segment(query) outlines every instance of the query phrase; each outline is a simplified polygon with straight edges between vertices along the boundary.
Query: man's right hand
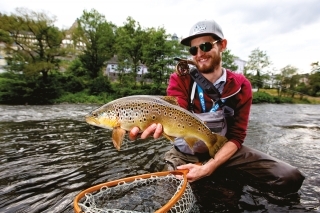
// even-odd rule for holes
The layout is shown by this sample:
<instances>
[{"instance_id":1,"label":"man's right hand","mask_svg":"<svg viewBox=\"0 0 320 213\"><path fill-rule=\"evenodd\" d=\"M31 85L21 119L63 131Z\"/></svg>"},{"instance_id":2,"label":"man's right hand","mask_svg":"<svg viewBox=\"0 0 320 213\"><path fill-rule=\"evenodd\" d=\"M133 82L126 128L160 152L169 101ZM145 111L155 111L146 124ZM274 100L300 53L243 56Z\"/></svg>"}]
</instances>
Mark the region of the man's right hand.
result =
<instances>
[{"instance_id":1,"label":"man's right hand","mask_svg":"<svg viewBox=\"0 0 320 213\"><path fill-rule=\"evenodd\" d=\"M153 136L155 139L161 137L162 135L163 129L161 124L159 122L158 124L154 123L155 124L152 124L143 131L141 135L141 139L144 139L153 134ZM132 140L136 140L138 135L140 131L141 130L137 127L133 127L129 133L129 139Z\"/></svg>"}]
</instances>

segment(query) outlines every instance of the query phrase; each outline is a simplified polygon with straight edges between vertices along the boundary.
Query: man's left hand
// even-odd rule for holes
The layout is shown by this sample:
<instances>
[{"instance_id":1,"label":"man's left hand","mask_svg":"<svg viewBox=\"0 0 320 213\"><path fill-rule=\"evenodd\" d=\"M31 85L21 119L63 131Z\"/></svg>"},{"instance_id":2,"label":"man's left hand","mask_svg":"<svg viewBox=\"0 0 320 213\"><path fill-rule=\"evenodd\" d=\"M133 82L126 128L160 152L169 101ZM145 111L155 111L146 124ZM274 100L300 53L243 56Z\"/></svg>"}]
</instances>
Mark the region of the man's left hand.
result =
<instances>
[{"instance_id":1,"label":"man's left hand","mask_svg":"<svg viewBox=\"0 0 320 213\"><path fill-rule=\"evenodd\" d=\"M190 164L187 164L179 166L178 165L177 169L188 169L189 171L186 176L189 182L193 182L204 177L208 176L209 174L209 173L204 165Z\"/></svg>"}]
</instances>

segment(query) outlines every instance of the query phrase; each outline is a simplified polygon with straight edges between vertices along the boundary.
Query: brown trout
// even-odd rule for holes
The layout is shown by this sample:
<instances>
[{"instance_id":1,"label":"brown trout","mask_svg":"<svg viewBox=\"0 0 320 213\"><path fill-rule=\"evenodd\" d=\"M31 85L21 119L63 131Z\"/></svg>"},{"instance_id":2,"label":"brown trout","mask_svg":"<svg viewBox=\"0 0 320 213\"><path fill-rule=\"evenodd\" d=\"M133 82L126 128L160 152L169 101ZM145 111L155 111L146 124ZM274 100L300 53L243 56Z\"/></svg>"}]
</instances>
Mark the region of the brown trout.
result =
<instances>
[{"instance_id":1,"label":"brown trout","mask_svg":"<svg viewBox=\"0 0 320 213\"><path fill-rule=\"evenodd\" d=\"M163 127L163 136L172 141L177 137L185 138L184 139L191 149L197 141L201 140L205 143L209 150L209 153L213 158L217 152L227 141L226 137L211 132L211 130L197 116L178 105L176 97L168 96L134 95L136 96L129 96L114 100L93 111L85 117L87 123L96 126L113 130L112 135L112 140L114 145L117 150L120 150L126 131L130 131L134 127L139 127L142 132L149 126L154 123L160 123Z\"/></svg>"}]
</instances>

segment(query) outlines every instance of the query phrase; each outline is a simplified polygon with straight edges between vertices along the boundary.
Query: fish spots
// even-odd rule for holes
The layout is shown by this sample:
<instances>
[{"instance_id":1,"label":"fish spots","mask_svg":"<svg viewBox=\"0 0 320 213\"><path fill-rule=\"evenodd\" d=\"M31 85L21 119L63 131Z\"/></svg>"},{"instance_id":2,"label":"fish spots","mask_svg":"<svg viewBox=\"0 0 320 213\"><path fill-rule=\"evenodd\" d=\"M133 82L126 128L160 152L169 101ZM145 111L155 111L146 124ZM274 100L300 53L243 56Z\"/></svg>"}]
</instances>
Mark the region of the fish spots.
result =
<instances>
[{"instance_id":1,"label":"fish spots","mask_svg":"<svg viewBox=\"0 0 320 213\"><path fill-rule=\"evenodd\" d=\"M101 116L106 117L106 119L116 120L122 125L129 129L135 126L147 126L153 123L160 123L167 127L171 132L175 132L176 136L187 134L192 134L192 136L196 135L196 137L202 140L206 140L205 138L209 134L207 130L205 125L192 113L182 108L178 105L174 105L161 98L154 96L129 96L114 101L111 103L104 105L101 109L101 111L105 112L104 115L98 115Z\"/></svg>"}]
</instances>

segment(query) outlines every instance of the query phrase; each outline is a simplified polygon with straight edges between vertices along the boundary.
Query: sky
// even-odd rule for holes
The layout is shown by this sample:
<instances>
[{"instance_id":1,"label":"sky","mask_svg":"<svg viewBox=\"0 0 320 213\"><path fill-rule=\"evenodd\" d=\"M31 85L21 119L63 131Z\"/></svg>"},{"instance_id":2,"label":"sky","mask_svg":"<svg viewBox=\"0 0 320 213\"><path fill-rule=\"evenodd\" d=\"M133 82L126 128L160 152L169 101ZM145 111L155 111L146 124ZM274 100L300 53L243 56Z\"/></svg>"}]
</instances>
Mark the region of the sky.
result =
<instances>
[{"instance_id":1,"label":"sky","mask_svg":"<svg viewBox=\"0 0 320 213\"><path fill-rule=\"evenodd\" d=\"M278 73L280 69L288 65L298 68L299 73L310 73L312 62L320 61L320 0L314 0L210 0L87 0L57 0L53 1L43 0L0 0L0 12L8 14L15 13L15 8L26 8L36 12L44 12L50 16L56 16L57 20L55 25L60 28L69 28L77 18L81 17L84 10L89 11L93 9L104 15L107 21L113 23L117 26L123 26L129 16L139 23L144 28L153 28L163 27L168 34L176 34L179 38L188 36L191 26L197 22L203 20L215 20L221 27L228 42L228 47L232 54L246 61L253 50L258 48L266 53L271 61L270 72Z\"/></svg>"}]
</instances>

